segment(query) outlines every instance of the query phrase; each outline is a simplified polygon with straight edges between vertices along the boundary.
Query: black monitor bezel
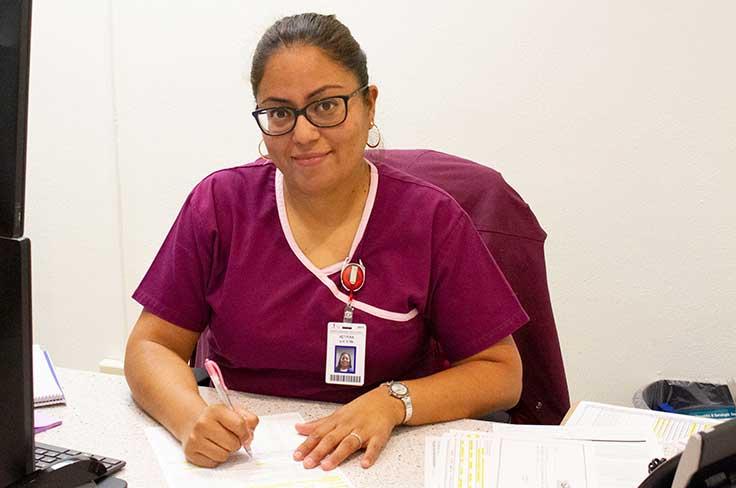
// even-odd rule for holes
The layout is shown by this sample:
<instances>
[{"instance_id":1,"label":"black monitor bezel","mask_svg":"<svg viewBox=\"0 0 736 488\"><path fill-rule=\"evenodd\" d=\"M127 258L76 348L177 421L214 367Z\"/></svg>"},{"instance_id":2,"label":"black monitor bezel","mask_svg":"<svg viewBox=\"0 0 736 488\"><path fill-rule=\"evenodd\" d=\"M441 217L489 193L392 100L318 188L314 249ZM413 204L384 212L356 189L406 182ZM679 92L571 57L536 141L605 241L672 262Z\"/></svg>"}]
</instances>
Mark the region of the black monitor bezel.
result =
<instances>
[{"instance_id":1,"label":"black monitor bezel","mask_svg":"<svg viewBox=\"0 0 736 488\"><path fill-rule=\"evenodd\" d=\"M14 238L21 237L24 232L25 210L25 192L27 141L28 93L29 89L31 10L31 0L0 0L0 15L6 16L13 15L17 17L16 21L8 24L16 27L17 43L11 46L15 48L15 56L7 58L9 65L0 67L5 72L15 72L17 83L14 96L11 92L10 103L0 109L7 110L11 120L15 120L15 134L6 140L0 136L0 143L9 145L0 151L0 196L0 236ZM9 133L14 130L9 126ZM4 153L9 157L1 157Z\"/></svg>"},{"instance_id":2,"label":"black monitor bezel","mask_svg":"<svg viewBox=\"0 0 736 488\"><path fill-rule=\"evenodd\" d=\"M5 486L16 481L34 470L34 421L32 359L32 329L31 244L28 238L8 238L0 237L0 378L0 412L0 486Z\"/></svg>"}]
</instances>

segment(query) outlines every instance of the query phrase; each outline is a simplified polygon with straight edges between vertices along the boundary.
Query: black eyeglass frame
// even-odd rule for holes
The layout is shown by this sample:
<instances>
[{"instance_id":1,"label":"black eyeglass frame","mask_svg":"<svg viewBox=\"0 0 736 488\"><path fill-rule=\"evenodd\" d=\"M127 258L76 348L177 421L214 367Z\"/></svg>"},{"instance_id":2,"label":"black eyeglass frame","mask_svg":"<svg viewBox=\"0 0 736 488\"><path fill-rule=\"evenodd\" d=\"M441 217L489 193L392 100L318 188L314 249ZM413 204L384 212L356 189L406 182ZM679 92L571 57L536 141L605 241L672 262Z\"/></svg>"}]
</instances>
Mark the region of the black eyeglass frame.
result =
<instances>
[{"instance_id":1,"label":"black eyeglass frame","mask_svg":"<svg viewBox=\"0 0 736 488\"><path fill-rule=\"evenodd\" d=\"M252 114L260 130L265 134L274 137L288 134L295 129L299 115L303 115L313 126L320 128L328 128L335 127L343 123L347 119L348 113L348 103L350 98L367 89L371 85L367 84L346 95L338 95L326 97L309 103L300 109L284 106L273 107L258 109L252 112ZM327 125L321 125L314 122L307 113L307 109L312 106L331 99L341 99L344 103L345 110L343 119L336 123ZM267 113L274 110L286 110L294 115L293 124L288 130L274 134L267 131L262 127L258 115Z\"/></svg>"}]
</instances>

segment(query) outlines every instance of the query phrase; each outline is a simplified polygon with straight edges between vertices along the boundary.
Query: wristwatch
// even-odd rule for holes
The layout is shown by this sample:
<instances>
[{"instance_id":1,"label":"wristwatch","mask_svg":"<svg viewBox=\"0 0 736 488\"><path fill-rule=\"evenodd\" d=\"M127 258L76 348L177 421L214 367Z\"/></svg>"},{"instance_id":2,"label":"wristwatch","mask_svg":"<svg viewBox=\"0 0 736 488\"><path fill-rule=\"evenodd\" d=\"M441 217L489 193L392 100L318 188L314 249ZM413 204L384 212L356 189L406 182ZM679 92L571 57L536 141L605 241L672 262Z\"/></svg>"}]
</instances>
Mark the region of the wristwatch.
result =
<instances>
[{"instance_id":1,"label":"wristwatch","mask_svg":"<svg viewBox=\"0 0 736 488\"><path fill-rule=\"evenodd\" d=\"M405 415L402 424L406 424L411 419L413 412L413 407L412 402L407 385L401 382L395 381L390 381L385 383L391 396L400 400L404 403L405 411Z\"/></svg>"}]
</instances>

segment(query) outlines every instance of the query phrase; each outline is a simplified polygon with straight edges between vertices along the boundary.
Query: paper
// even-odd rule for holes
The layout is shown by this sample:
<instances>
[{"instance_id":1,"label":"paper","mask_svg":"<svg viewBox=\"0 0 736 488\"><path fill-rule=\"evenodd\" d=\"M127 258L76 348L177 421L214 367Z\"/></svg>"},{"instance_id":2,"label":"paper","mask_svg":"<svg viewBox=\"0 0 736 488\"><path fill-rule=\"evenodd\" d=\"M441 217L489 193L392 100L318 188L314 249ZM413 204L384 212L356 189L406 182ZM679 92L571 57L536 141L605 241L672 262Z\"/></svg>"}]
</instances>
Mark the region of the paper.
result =
<instances>
[{"instance_id":1,"label":"paper","mask_svg":"<svg viewBox=\"0 0 736 488\"><path fill-rule=\"evenodd\" d=\"M59 382L51 359L47 352L41 348L38 344L34 344L32 349L33 371L33 380L34 402L34 407L65 403L65 398Z\"/></svg>"},{"instance_id":2,"label":"paper","mask_svg":"<svg viewBox=\"0 0 736 488\"><path fill-rule=\"evenodd\" d=\"M201 468L187 462L180 443L162 427L154 427L146 429L145 433L157 457L169 487L198 487L205 486L213 488L226 487L273 488L289 487L306 488L351 488L352 486L339 468L326 472L318 467L310 470L303 468L302 463L292 459L293 451L305 440L294 430L294 425L304 421L298 412L260 417L252 446L253 459L249 460L243 449L233 454L228 461L215 468Z\"/></svg>"},{"instance_id":3,"label":"paper","mask_svg":"<svg viewBox=\"0 0 736 488\"><path fill-rule=\"evenodd\" d=\"M584 401L580 402L565 425L570 426L602 427L636 429L653 432L664 450L665 457L672 457L684 449L688 439L692 434L706 430L721 422L721 420L626 407Z\"/></svg>"},{"instance_id":4,"label":"paper","mask_svg":"<svg viewBox=\"0 0 736 488\"><path fill-rule=\"evenodd\" d=\"M637 485L647 477L648 463L655 457L661 456L661 450L651 434L624 433L620 431L598 430L540 426L524 427L494 424L493 433L453 431L441 437L427 437L425 445L425 487L436 488L450 486L461 488L627 488Z\"/></svg>"}]
</instances>

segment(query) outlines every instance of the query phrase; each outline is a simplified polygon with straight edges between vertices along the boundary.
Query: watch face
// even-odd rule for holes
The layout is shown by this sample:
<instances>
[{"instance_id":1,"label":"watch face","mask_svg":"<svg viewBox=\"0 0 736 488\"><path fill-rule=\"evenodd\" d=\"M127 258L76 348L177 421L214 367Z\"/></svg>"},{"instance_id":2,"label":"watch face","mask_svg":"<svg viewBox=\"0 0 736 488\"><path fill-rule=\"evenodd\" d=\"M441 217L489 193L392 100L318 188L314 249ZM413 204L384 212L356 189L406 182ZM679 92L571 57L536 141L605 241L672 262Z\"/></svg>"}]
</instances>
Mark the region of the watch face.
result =
<instances>
[{"instance_id":1,"label":"watch face","mask_svg":"<svg viewBox=\"0 0 736 488\"><path fill-rule=\"evenodd\" d=\"M400 397L404 396L408 393L408 389L404 384L400 383L395 383L391 384L391 391L396 395Z\"/></svg>"}]
</instances>

